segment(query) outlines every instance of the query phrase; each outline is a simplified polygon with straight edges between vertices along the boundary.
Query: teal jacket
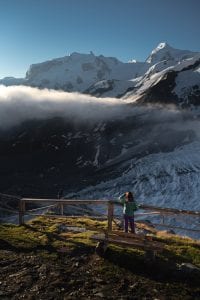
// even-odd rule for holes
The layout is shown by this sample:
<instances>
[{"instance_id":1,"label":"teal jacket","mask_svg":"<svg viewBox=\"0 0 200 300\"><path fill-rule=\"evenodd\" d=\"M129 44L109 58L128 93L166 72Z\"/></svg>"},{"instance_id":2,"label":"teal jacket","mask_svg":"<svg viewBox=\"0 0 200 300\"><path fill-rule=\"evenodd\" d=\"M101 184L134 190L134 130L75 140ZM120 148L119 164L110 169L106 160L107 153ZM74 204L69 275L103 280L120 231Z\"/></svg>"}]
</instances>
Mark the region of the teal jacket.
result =
<instances>
[{"instance_id":1,"label":"teal jacket","mask_svg":"<svg viewBox=\"0 0 200 300\"><path fill-rule=\"evenodd\" d=\"M121 195L119 198L120 203L123 204L123 214L127 215L128 216L133 216L134 214L134 210L135 212L138 208L138 206L136 202L135 201L134 199L132 202L127 202L125 196L126 195Z\"/></svg>"}]
</instances>

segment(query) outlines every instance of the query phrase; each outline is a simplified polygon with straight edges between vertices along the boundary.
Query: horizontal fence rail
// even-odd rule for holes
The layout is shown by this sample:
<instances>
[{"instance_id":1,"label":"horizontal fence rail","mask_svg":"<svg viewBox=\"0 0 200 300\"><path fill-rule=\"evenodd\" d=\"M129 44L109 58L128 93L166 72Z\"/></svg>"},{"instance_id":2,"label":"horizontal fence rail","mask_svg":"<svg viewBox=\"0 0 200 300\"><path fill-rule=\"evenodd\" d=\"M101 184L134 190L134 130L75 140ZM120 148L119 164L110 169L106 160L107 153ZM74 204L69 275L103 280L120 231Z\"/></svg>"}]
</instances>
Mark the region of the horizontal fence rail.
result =
<instances>
[{"instance_id":1,"label":"horizontal fence rail","mask_svg":"<svg viewBox=\"0 0 200 300\"><path fill-rule=\"evenodd\" d=\"M144 204L140 205L141 210L142 209L149 210L155 210L159 212L162 212L163 214L167 213L165 214L178 214L193 215L200 216L200 211L196 211L184 210L169 208L163 208L154 206L146 205L142 205Z\"/></svg>"},{"instance_id":2,"label":"horizontal fence rail","mask_svg":"<svg viewBox=\"0 0 200 300\"><path fill-rule=\"evenodd\" d=\"M120 203L115 202L117 201L109 200L83 200L76 199L78 200L72 199L54 199L48 198L50 199L36 198L21 198L20 201L30 203L30 202L41 203L46 203L65 204L71 204L75 205L80 204L108 204L108 203L120 205ZM154 206L142 204L140 204L139 207L139 209L150 210L155 210L156 212L160 212L168 214L180 214L193 215L200 216L200 211L182 210L181 209L165 208Z\"/></svg>"}]
</instances>

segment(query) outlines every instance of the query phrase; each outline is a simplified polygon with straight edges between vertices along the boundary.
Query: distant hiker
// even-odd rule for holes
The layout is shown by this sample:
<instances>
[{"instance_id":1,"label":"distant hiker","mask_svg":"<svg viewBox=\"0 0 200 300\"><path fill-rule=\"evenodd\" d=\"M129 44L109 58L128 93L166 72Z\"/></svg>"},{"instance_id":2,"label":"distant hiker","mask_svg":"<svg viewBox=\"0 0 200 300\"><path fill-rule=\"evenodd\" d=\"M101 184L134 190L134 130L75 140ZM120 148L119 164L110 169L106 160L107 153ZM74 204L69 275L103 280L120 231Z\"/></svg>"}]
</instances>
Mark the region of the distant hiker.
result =
<instances>
[{"instance_id":1,"label":"distant hiker","mask_svg":"<svg viewBox=\"0 0 200 300\"><path fill-rule=\"evenodd\" d=\"M131 232L134 233L135 233L134 215L134 210L135 212L138 208L137 204L132 193L130 192L126 192L126 193L120 196L119 199L119 200L124 207L123 206L124 224L124 231L127 232L128 232L128 224L130 223Z\"/></svg>"},{"instance_id":2,"label":"distant hiker","mask_svg":"<svg viewBox=\"0 0 200 300\"><path fill-rule=\"evenodd\" d=\"M59 199L63 198L63 189L60 189L58 192L57 198Z\"/></svg>"}]
</instances>

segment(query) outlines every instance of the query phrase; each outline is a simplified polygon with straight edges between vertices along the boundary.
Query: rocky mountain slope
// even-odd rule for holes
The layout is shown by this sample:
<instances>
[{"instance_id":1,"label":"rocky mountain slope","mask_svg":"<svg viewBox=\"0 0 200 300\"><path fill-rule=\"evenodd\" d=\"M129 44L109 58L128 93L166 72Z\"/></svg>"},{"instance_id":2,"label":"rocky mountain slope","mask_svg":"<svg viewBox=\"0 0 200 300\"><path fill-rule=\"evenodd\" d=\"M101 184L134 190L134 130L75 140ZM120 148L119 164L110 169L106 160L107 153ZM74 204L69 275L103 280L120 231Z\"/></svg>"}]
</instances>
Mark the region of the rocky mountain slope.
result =
<instances>
[{"instance_id":1,"label":"rocky mountain slope","mask_svg":"<svg viewBox=\"0 0 200 300\"><path fill-rule=\"evenodd\" d=\"M103 121L82 122L78 123L60 118L51 118L47 120L36 120L26 121L19 125L6 130L1 130L0 134L1 192L27 196L56 196L60 187L64 188L66 194L70 197L96 198L115 198L125 190L135 190L138 201L156 205L189 209L200 209L198 199L199 189L198 185L199 179L199 156L200 146L198 129L199 123L198 113L178 111L161 108L136 107L129 116Z\"/></svg>"},{"instance_id":2,"label":"rocky mountain slope","mask_svg":"<svg viewBox=\"0 0 200 300\"><path fill-rule=\"evenodd\" d=\"M126 99L137 101L140 103L145 103L143 102L152 103L168 104L172 103L184 107L198 106L200 102L200 54L196 54L194 57L181 60L173 66L169 66L162 69L163 64L167 64L166 61L158 63L149 69L149 70L142 79L135 86L134 90L127 93L124 97Z\"/></svg>"}]
</instances>

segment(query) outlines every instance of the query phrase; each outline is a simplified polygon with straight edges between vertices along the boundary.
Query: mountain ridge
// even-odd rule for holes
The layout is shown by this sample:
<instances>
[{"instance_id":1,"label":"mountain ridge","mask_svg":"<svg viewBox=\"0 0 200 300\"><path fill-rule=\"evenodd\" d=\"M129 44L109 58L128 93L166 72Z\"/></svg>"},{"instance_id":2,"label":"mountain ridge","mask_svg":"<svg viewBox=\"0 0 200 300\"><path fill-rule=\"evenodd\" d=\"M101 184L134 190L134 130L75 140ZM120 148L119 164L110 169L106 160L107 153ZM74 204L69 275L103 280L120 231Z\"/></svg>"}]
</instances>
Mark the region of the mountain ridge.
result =
<instances>
[{"instance_id":1,"label":"mountain ridge","mask_svg":"<svg viewBox=\"0 0 200 300\"><path fill-rule=\"evenodd\" d=\"M99 97L115 97L130 100L128 101L147 102L149 98L151 102L158 102L162 103L162 92L168 96L164 103L174 103L178 105L193 104L200 105L200 70L198 62L200 58L200 52L194 52L187 50L183 50L175 49L165 42L162 42L153 50L144 62L139 62L132 60L126 63L122 62L114 57L106 57L102 55L96 56L91 52L88 54L82 54L75 52L67 56L62 57L31 65L28 70L24 79L9 77L0 80L0 84L8 85L25 85L34 87L60 90L90 94ZM172 80L168 80L169 75L173 71L177 73ZM156 84L157 88L156 92L150 88ZM158 81L165 81L164 85L159 86ZM185 74L187 65L191 65ZM189 81L183 78L190 78Z\"/></svg>"}]
</instances>

